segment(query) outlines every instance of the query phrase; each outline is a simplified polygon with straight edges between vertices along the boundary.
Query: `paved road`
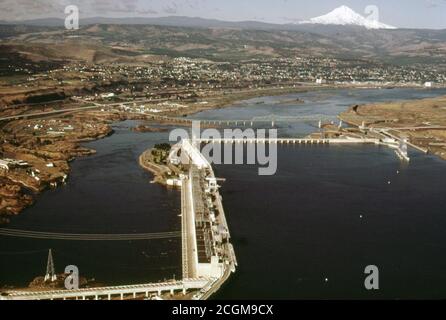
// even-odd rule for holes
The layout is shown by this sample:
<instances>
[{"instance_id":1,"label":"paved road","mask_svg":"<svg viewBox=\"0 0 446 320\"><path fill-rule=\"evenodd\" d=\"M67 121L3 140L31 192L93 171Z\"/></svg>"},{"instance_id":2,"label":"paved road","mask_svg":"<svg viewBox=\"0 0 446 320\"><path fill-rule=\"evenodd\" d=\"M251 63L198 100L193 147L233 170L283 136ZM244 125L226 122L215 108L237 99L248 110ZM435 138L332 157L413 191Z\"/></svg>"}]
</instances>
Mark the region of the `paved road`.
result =
<instances>
[{"instance_id":1,"label":"paved road","mask_svg":"<svg viewBox=\"0 0 446 320\"><path fill-rule=\"evenodd\" d=\"M73 112L77 112L99 108L100 107L95 105L93 106L82 107L74 108L70 108L58 110L54 110L45 112L39 112L35 113L23 114L5 117L0 118L0 121L5 121L16 120L26 118L39 117L52 115L66 113Z\"/></svg>"},{"instance_id":2,"label":"paved road","mask_svg":"<svg viewBox=\"0 0 446 320\"><path fill-rule=\"evenodd\" d=\"M185 251L183 254L183 258L187 260L182 263L186 265L187 273L184 277L189 278L193 278L197 276L197 249L196 245L195 214L193 207L192 180L191 182L190 175L188 179L183 180L183 187L181 191L182 195L182 208L183 236L185 237L184 242L183 248Z\"/></svg>"}]
</instances>

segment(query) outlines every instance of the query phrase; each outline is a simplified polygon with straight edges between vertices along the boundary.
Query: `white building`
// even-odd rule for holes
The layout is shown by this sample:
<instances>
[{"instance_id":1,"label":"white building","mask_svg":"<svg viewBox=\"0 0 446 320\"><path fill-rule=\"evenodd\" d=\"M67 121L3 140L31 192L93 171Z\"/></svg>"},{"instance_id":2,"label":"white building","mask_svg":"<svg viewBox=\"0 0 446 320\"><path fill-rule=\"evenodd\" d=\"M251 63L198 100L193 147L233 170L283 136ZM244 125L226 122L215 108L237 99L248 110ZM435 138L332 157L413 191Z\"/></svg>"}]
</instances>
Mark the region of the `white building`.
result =
<instances>
[{"instance_id":1,"label":"white building","mask_svg":"<svg viewBox=\"0 0 446 320\"><path fill-rule=\"evenodd\" d=\"M102 96L100 97L105 98L111 98L115 96L115 94L113 93L105 93L100 95Z\"/></svg>"}]
</instances>

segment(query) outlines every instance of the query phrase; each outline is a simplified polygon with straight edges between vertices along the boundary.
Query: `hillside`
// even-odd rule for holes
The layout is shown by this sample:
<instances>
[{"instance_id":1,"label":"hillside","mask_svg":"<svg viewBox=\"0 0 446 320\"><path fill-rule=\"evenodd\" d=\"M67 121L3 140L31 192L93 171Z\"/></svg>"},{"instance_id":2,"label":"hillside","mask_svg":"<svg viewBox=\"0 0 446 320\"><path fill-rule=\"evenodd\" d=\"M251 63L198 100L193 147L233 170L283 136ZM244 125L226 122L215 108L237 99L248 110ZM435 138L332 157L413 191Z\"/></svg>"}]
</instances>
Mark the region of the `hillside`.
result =
<instances>
[{"instance_id":1,"label":"hillside","mask_svg":"<svg viewBox=\"0 0 446 320\"><path fill-rule=\"evenodd\" d=\"M25 26L21 27L6 26L0 27L1 44L6 45L11 51L15 47L25 56L41 53L43 46L45 57L59 59L79 59L96 63L120 60L126 61L149 55L164 55L172 57L183 56L197 58L204 58L216 61L228 61L258 58L315 56L320 57L331 57L347 59L370 59L397 64L423 63L444 65L446 61L446 30L414 30L406 29L388 30L384 29L368 30L362 27L346 26L304 25L288 26L288 29L264 29L216 27L210 28L161 26L157 25L135 25L95 24L85 26L74 32L58 28Z\"/></svg>"}]
</instances>

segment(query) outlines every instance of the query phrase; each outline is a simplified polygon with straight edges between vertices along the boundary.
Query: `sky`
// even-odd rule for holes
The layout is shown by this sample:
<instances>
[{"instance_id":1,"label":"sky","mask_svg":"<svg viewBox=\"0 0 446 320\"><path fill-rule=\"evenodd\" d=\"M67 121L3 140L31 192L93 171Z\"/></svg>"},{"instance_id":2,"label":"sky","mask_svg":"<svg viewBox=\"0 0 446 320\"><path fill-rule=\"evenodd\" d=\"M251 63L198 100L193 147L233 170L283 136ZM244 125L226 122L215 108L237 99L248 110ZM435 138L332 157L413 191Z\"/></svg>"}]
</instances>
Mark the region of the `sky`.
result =
<instances>
[{"instance_id":1,"label":"sky","mask_svg":"<svg viewBox=\"0 0 446 320\"><path fill-rule=\"evenodd\" d=\"M402 28L419 28L446 29L446 0L0 0L0 20L23 20L53 17L64 18L64 8L68 5L78 5L80 12L80 18L85 17L136 17L187 16L233 21L242 21L251 20L275 23L291 23L308 19L325 14L342 5L346 5L362 15L367 16L365 8L370 5L375 5L379 10L379 21Z\"/></svg>"}]
</instances>

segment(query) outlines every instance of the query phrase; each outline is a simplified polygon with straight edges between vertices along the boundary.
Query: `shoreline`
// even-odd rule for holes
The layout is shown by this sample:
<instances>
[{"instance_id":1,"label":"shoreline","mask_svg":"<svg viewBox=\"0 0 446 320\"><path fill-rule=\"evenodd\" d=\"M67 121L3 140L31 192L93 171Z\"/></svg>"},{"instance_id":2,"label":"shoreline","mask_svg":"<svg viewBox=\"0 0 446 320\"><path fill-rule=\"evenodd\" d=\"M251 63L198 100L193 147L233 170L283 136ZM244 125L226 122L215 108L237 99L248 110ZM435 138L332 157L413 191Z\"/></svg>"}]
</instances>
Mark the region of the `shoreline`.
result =
<instances>
[{"instance_id":1,"label":"shoreline","mask_svg":"<svg viewBox=\"0 0 446 320\"><path fill-rule=\"evenodd\" d=\"M60 177L55 180L41 177L37 178L21 174L21 179L10 177L15 173L1 172L0 191L0 212L0 225L7 225L13 217L17 215L34 204L39 194L46 191L49 187L56 188L68 178L71 167L69 163L80 157L95 154L95 150L85 148L82 144L106 138L114 134L111 124L118 121L135 120L142 120L167 125L182 125L179 116L194 114L207 110L216 109L228 107L237 102L252 98L270 95L274 96L308 91L309 88L297 87L276 87L270 88L238 91L230 95L218 95L210 98L215 101L208 105L196 105L184 110L166 113L170 119L166 121L154 115L144 115L120 112L101 112L94 110L81 110L77 113L70 112L35 118L25 119L8 121L0 123L2 131L11 127L18 132L28 123L41 122L63 121L73 125L78 123L82 128L86 123L94 129L88 129L87 135L78 131L72 132L81 136L71 139L66 137L50 136L45 132L42 138L52 140L57 144L55 148L62 147L63 154L57 149L60 154L56 154L59 170L50 170L58 172ZM46 159L39 158L39 153L42 148L24 150L23 154L16 151L11 145L9 153L11 158L16 159L16 152L20 158L34 157L39 164L40 171L46 170L45 163L53 160L51 155ZM20 190L11 196L8 190L19 186ZM33 140L34 133L30 133L26 136L22 134L23 139ZM27 190L33 190L32 195L26 196ZM5 145L0 145L1 149L5 149ZM93 127L99 122L98 128ZM67 150L63 150L64 145Z\"/></svg>"},{"instance_id":2,"label":"shoreline","mask_svg":"<svg viewBox=\"0 0 446 320\"><path fill-rule=\"evenodd\" d=\"M437 156L442 160L446 160L446 120L444 117L444 109L446 109L446 95L442 95L435 97L412 100L403 100L370 104L372 103L352 106L337 116L345 123L357 128L365 134L369 131L382 132L391 137L395 137L400 140L405 139L408 145L424 153L428 153Z\"/></svg>"},{"instance_id":3,"label":"shoreline","mask_svg":"<svg viewBox=\"0 0 446 320\"><path fill-rule=\"evenodd\" d=\"M155 164L151 159L151 153L153 149L152 148L145 151L139 156L138 161L139 165L146 171L151 173L154 177L152 181L153 183L157 183L162 185L166 187L168 187L167 181L164 176L164 174L169 173L167 172L171 173L171 171L167 166L159 165Z\"/></svg>"},{"instance_id":4,"label":"shoreline","mask_svg":"<svg viewBox=\"0 0 446 320\"><path fill-rule=\"evenodd\" d=\"M76 132L82 136L72 139L59 139L48 137L60 144L66 144L69 150L63 152L70 154L67 158L61 158L66 162L61 164L63 178L54 181L47 179L53 188L68 177L70 169L69 163L79 157L94 154L95 150L85 148L82 143L94 141L105 138L113 134L111 123L118 121L133 120L141 120L156 124L169 125L188 126L190 122L186 116L209 110L213 110L227 108L244 101L256 98L277 96L302 93L335 90L393 89L398 88L408 88L407 86L389 87L356 85L358 86L344 85L313 85L299 85L243 90L232 90L214 92L207 97L201 97L199 102L195 102L184 109L167 112L163 115L151 114L139 114L111 111L103 112L91 110L87 111L83 110L78 113L73 113L57 115L50 119L61 119L69 123L89 122L98 121L103 127L84 134ZM0 210L0 222L8 222L10 217L18 214L32 204L27 200L19 200L23 194L23 190L20 196L7 197L3 196L4 201L11 203L18 202L13 210L4 205ZM20 183L20 179L9 179L7 174L2 174L3 182L0 186L4 194L8 194L7 189L15 185L23 186L31 190L37 190L37 194L45 191L48 187L33 186L36 182L32 180L28 183ZM32 121L40 122L53 120L16 120L1 124L3 129ZM41 152L30 149L28 153L36 153L37 157L45 155L45 151ZM337 115L347 123L355 124L341 114ZM412 89L423 90L428 90L422 87L411 87ZM441 157L446 159L446 153ZM210 102L202 105L203 101ZM49 154L50 162L52 156Z\"/></svg>"},{"instance_id":5,"label":"shoreline","mask_svg":"<svg viewBox=\"0 0 446 320\"><path fill-rule=\"evenodd\" d=\"M168 186L165 182L163 177L163 173L166 169L153 164L147 163L147 154L150 154L151 148L142 153L138 158L139 165L145 170L153 174L155 178L154 177L154 182L159 183L167 187ZM94 141L113 135L112 130L110 133L102 136L97 136L97 138L92 138L81 141L81 140L76 141L79 143ZM407 101L414 101L415 103L420 100L433 100L441 98L442 96L438 97L425 99L409 100ZM385 103L380 103L377 105L384 104ZM77 156L73 158L77 160ZM339 116L340 117L342 116L342 112ZM350 107L348 110L352 109ZM346 123L349 121L345 121ZM264 96L259 96L262 97ZM201 111L196 111L199 112ZM229 273L228 276L229 278Z\"/></svg>"},{"instance_id":6,"label":"shoreline","mask_svg":"<svg viewBox=\"0 0 446 320\"><path fill-rule=\"evenodd\" d=\"M80 113L74 113L58 115L53 119L62 119L70 123L99 121L99 124L105 127L106 132L100 132L94 131L72 140L66 139L62 139L60 143L73 144L69 149L70 156L65 159L66 163L61 164L63 168L62 172L66 176L63 180L68 176L70 169L69 161L70 162L81 156L87 156L95 153L95 150L85 148L82 143L94 141L105 138L113 134L113 130L110 125L114 122L118 121L133 120L143 120L157 124L170 125L187 126L190 121L186 116L209 110L213 110L226 108L238 103L255 98L277 96L310 92L338 90L388 89L383 87L359 86L351 86L315 85L307 86L303 85L299 86L294 85L286 87L287 86L247 90L234 90L222 95L221 92L214 92L215 96L211 96L207 99L203 96L201 100L208 100L213 102L204 105L197 102L186 109L177 110L173 112L166 112L164 116L153 114L137 114L118 112L81 111ZM9 217L16 215L31 205L28 199L17 204L15 209L0 213L1 218L0 222L8 222ZM14 120L2 125L6 127L22 123L26 123L34 120ZM9 185L0 185L4 189L17 184L17 180L13 178ZM15 196L11 198L3 198L9 201L16 201L21 202L20 197ZM39 190L37 194L45 191L48 187L41 188L38 187L30 189ZM412 89L425 90L421 86ZM54 121L52 120L35 120L36 122L45 121ZM2 177L8 181L8 175ZM60 182L54 182L55 186ZM394 86L388 88L393 90ZM400 88L407 88L407 86L403 86Z\"/></svg>"}]
</instances>

